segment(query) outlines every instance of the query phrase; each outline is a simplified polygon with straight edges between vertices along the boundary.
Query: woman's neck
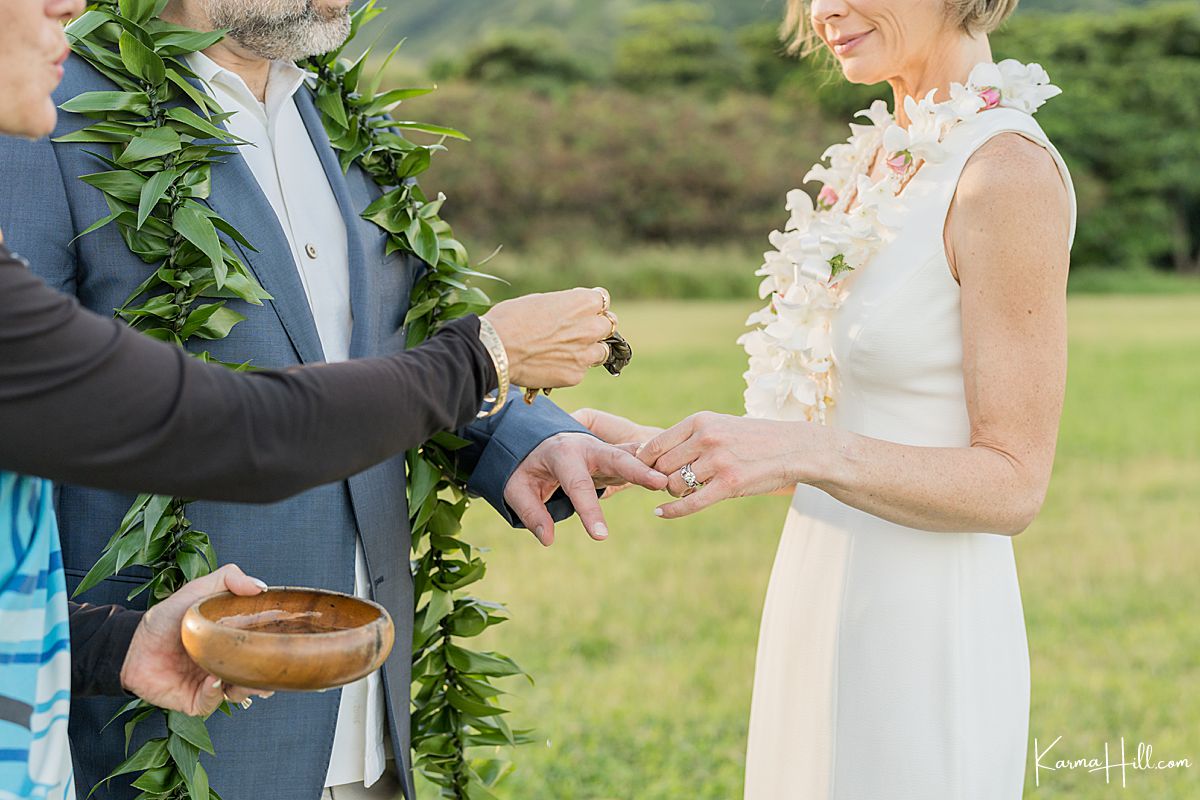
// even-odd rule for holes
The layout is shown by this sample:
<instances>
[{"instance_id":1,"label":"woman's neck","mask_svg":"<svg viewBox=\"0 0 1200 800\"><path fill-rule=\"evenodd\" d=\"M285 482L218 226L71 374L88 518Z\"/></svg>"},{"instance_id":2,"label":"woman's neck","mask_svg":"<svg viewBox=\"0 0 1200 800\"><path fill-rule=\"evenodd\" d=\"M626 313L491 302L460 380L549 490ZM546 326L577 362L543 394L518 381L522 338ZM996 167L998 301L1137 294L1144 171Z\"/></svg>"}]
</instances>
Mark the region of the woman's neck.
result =
<instances>
[{"instance_id":1,"label":"woman's neck","mask_svg":"<svg viewBox=\"0 0 1200 800\"><path fill-rule=\"evenodd\" d=\"M906 127L910 122L904 108L905 98L912 97L918 100L937 88L936 100L941 101L948 99L949 86L955 82L964 83L973 67L982 62L990 62L993 58L987 35L974 37L963 34L957 37L952 44L938 50L928 59L917 64L910 70L889 80L894 96L895 117L898 124Z\"/></svg>"}]
</instances>

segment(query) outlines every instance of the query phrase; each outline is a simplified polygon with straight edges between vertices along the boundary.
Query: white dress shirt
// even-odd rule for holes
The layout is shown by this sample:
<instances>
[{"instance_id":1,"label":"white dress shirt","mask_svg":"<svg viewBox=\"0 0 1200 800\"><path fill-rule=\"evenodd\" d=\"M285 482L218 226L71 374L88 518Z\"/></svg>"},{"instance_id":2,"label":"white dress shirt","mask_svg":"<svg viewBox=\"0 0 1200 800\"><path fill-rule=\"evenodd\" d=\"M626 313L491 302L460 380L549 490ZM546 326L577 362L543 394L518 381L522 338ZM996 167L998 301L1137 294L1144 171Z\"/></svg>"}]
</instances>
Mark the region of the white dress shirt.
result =
<instances>
[{"instance_id":1,"label":"white dress shirt","mask_svg":"<svg viewBox=\"0 0 1200 800\"><path fill-rule=\"evenodd\" d=\"M192 70L205 82L224 111L236 113L224 124L232 134L250 143L239 148L275 212L288 241L304 288L327 362L348 360L352 332L347 233L341 211L315 148L293 99L304 83L307 73L291 63L275 62L271 68L264 104L258 101L241 77L199 53L187 57ZM385 766L383 690L378 671L342 690L326 787L359 782L371 786L383 774ZM371 597L363 546L356 538L355 571L355 595Z\"/></svg>"}]
</instances>

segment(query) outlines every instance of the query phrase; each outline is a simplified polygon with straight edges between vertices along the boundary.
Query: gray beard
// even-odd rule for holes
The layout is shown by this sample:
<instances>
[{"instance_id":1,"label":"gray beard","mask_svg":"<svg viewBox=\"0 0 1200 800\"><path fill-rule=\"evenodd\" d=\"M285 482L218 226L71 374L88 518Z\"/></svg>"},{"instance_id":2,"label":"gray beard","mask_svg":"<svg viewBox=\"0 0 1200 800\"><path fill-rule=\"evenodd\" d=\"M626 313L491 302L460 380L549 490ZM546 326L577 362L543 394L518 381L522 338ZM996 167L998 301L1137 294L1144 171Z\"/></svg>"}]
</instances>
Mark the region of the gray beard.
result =
<instances>
[{"instance_id":1,"label":"gray beard","mask_svg":"<svg viewBox=\"0 0 1200 800\"><path fill-rule=\"evenodd\" d=\"M341 46L349 36L351 25L349 9L326 16L317 11L313 0L208 0L207 9L214 28L227 30L230 38L257 55L270 60L295 61L329 52Z\"/></svg>"}]
</instances>

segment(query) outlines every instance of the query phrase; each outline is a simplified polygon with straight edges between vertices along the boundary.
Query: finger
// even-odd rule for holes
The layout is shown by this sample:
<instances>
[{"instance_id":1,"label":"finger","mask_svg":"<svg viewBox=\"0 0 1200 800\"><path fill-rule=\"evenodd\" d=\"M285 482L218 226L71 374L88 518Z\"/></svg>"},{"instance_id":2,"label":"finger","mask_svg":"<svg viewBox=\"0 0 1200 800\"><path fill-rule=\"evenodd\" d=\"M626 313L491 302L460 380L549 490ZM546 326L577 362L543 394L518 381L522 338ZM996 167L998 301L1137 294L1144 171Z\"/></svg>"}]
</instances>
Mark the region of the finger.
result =
<instances>
[{"instance_id":1,"label":"finger","mask_svg":"<svg viewBox=\"0 0 1200 800\"><path fill-rule=\"evenodd\" d=\"M266 583L257 578L247 576L236 564L228 564L223 566L212 575L218 577L223 585L221 587L236 595L247 596L257 595L267 589Z\"/></svg>"},{"instance_id":2,"label":"finger","mask_svg":"<svg viewBox=\"0 0 1200 800\"><path fill-rule=\"evenodd\" d=\"M706 461L708 455L694 439L690 439L681 445L671 450L660 457L654 466L658 470L669 477L668 491L677 496L683 496L689 488L684 481L682 474L682 468L690 464L698 480L704 482L702 463ZM712 477L710 472L707 477Z\"/></svg>"},{"instance_id":3,"label":"finger","mask_svg":"<svg viewBox=\"0 0 1200 800\"><path fill-rule=\"evenodd\" d=\"M668 484L668 477L656 469L647 465L626 450L625 448L606 446L597 459L597 469L593 471L599 478L608 480L617 479L621 482L634 484L653 491L662 491Z\"/></svg>"},{"instance_id":4,"label":"finger","mask_svg":"<svg viewBox=\"0 0 1200 800\"><path fill-rule=\"evenodd\" d=\"M655 515L663 519L678 519L701 511L728 497L714 481L682 499L662 505L655 510Z\"/></svg>"},{"instance_id":5,"label":"finger","mask_svg":"<svg viewBox=\"0 0 1200 800\"><path fill-rule=\"evenodd\" d=\"M599 304L597 313L601 313L611 308L612 303L611 294L608 289L602 286L598 286L587 290L593 293L594 297Z\"/></svg>"},{"instance_id":6,"label":"finger","mask_svg":"<svg viewBox=\"0 0 1200 800\"><path fill-rule=\"evenodd\" d=\"M256 699L267 699L274 695L273 691L252 688L241 686L232 686L226 685L224 688L224 697L232 703L242 704L246 701Z\"/></svg>"},{"instance_id":7,"label":"finger","mask_svg":"<svg viewBox=\"0 0 1200 800\"><path fill-rule=\"evenodd\" d=\"M585 350L588 364L593 367L600 366L607 362L612 353L610 345L602 342L598 342L588 346Z\"/></svg>"},{"instance_id":8,"label":"finger","mask_svg":"<svg viewBox=\"0 0 1200 800\"><path fill-rule=\"evenodd\" d=\"M236 594L249 595L257 594L267 588L265 583L258 579L246 576L238 566L228 563L208 575L197 578L185 584L169 599L173 607L184 609L193 603L210 595L226 591L232 591Z\"/></svg>"},{"instance_id":9,"label":"finger","mask_svg":"<svg viewBox=\"0 0 1200 800\"><path fill-rule=\"evenodd\" d=\"M611 305L611 299L606 290L599 287L595 288L584 288L580 287L565 292L574 300L578 302L578 312L579 316L599 315Z\"/></svg>"},{"instance_id":10,"label":"finger","mask_svg":"<svg viewBox=\"0 0 1200 800\"><path fill-rule=\"evenodd\" d=\"M597 342L605 340L611 337L614 327L607 317L601 315L587 318L576 331L580 339L587 342Z\"/></svg>"},{"instance_id":11,"label":"finger","mask_svg":"<svg viewBox=\"0 0 1200 800\"><path fill-rule=\"evenodd\" d=\"M677 447L690 438L695 426L694 417L690 417L665 431L644 444L637 453L637 456L643 463L654 466L662 455Z\"/></svg>"},{"instance_id":12,"label":"finger","mask_svg":"<svg viewBox=\"0 0 1200 800\"><path fill-rule=\"evenodd\" d=\"M690 467L697 484L704 485L711 481L718 473L718 469L711 464L713 459L701 453L686 461L677 468L668 473L669 479L667 491L675 497L684 497L695 492L700 487L689 485L685 479L683 473L685 467ZM684 448L678 448L663 458L672 458ZM661 466L664 459L660 459Z\"/></svg>"},{"instance_id":13,"label":"finger","mask_svg":"<svg viewBox=\"0 0 1200 800\"><path fill-rule=\"evenodd\" d=\"M608 538L608 530L605 518L601 508L594 481L590 472L586 469L581 459L562 459L557 466L556 476L563 490L571 501L577 514L589 535L595 540L602 541Z\"/></svg>"},{"instance_id":14,"label":"finger","mask_svg":"<svg viewBox=\"0 0 1200 800\"><path fill-rule=\"evenodd\" d=\"M505 493L505 500L528 530L530 530L542 545L548 547L553 544L555 535L553 519L546 507L543 497L533 482L519 478L511 479Z\"/></svg>"},{"instance_id":15,"label":"finger","mask_svg":"<svg viewBox=\"0 0 1200 800\"><path fill-rule=\"evenodd\" d=\"M599 431L601 427L601 420L603 412L590 408L583 408L570 413L573 419L593 433L604 438Z\"/></svg>"},{"instance_id":16,"label":"finger","mask_svg":"<svg viewBox=\"0 0 1200 800\"><path fill-rule=\"evenodd\" d=\"M629 488L633 485L623 478L594 473L593 478L597 487L607 487L606 492L602 495L602 499L606 499L616 493ZM636 443L630 443L626 444L613 444L614 447L632 456L640 445Z\"/></svg>"},{"instance_id":17,"label":"finger","mask_svg":"<svg viewBox=\"0 0 1200 800\"><path fill-rule=\"evenodd\" d=\"M591 408L584 408L573 412L572 417L596 436L610 444L621 444L629 441L635 436L632 432L636 426L629 420L607 412Z\"/></svg>"},{"instance_id":18,"label":"finger","mask_svg":"<svg viewBox=\"0 0 1200 800\"><path fill-rule=\"evenodd\" d=\"M193 716L206 716L216 710L225 698L222 681L218 678L210 675L204 679L195 697L196 712Z\"/></svg>"}]
</instances>

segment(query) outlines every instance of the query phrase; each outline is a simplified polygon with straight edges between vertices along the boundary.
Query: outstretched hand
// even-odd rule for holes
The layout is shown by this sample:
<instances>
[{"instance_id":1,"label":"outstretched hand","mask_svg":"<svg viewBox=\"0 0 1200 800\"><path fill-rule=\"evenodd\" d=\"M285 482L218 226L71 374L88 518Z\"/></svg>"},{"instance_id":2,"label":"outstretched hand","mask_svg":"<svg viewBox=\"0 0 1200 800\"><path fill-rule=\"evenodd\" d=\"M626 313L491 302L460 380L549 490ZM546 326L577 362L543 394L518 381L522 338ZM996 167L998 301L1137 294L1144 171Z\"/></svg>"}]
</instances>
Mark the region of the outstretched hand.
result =
<instances>
[{"instance_id":1,"label":"outstretched hand","mask_svg":"<svg viewBox=\"0 0 1200 800\"><path fill-rule=\"evenodd\" d=\"M632 455L636 446L616 447L585 433L565 432L552 437L543 442L522 462L505 487L505 499L522 521L545 547L554 542L554 522L545 504L560 487L567 494L589 535L597 541L606 539L609 533L596 488L632 483L654 491L661 491L667 487L667 477Z\"/></svg>"},{"instance_id":2,"label":"outstretched hand","mask_svg":"<svg viewBox=\"0 0 1200 800\"><path fill-rule=\"evenodd\" d=\"M596 436L605 442L625 448L633 446L634 450L664 431L659 427L641 425L621 416L591 408L583 408L572 413L573 418ZM622 491L631 487L631 483L623 483L616 485L612 485L605 489L601 499L605 500Z\"/></svg>"},{"instance_id":3,"label":"outstretched hand","mask_svg":"<svg viewBox=\"0 0 1200 800\"><path fill-rule=\"evenodd\" d=\"M794 490L797 484L804 481L804 467L821 448L816 436L816 427L805 423L771 421L706 412L691 416L647 442L636 453L642 462L669 476L668 491L680 500L660 506L655 512L658 517L672 519L690 515L726 499ZM684 466L690 466L698 487L688 486L683 475Z\"/></svg>"},{"instance_id":4,"label":"outstretched hand","mask_svg":"<svg viewBox=\"0 0 1200 800\"><path fill-rule=\"evenodd\" d=\"M237 565L225 565L211 574L188 582L170 597L147 611L133 636L121 673L122 686L129 692L154 705L194 716L207 716L217 709L224 699L240 704L251 696L268 697L272 693L227 686L194 663L184 648L181 636L182 617L192 605L210 595L225 591L244 596L256 595L267 589L263 581L246 576Z\"/></svg>"}]
</instances>

